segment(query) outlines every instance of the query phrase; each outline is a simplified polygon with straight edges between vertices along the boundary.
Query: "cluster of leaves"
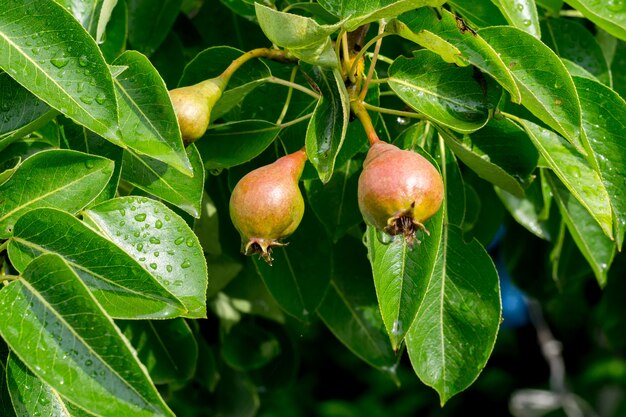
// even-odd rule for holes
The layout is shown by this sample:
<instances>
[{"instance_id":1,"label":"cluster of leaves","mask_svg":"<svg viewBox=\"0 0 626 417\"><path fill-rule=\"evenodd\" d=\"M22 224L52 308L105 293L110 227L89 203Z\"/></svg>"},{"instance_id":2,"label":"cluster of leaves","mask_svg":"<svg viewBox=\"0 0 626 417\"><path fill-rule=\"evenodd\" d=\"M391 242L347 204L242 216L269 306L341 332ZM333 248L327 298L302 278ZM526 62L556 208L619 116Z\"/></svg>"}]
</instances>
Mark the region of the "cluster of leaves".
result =
<instances>
[{"instance_id":1,"label":"cluster of leaves","mask_svg":"<svg viewBox=\"0 0 626 417\"><path fill-rule=\"evenodd\" d=\"M498 271L484 248L508 216L549 245L551 276L561 288L571 284L572 264L594 275L600 288L625 269L623 263L612 263L622 248L626 226L626 43L626 5L621 1L536 1L321 0L314 2L269 1L263 5L246 0L194 1L101 0L97 1L5 0L0 13L0 231L1 247L0 334L7 346L2 357L7 383L2 389L2 415L116 416L191 415L252 415L258 408L257 386L274 389L292 381L297 357L290 332L294 318L303 323L320 321L357 356L393 378L404 349L419 379L439 392L441 404L473 383L491 355L501 318ZM341 44L348 33L378 21L381 49L374 55L373 41L362 45L366 74L372 62L377 62L365 101L381 138L423 154L440 168L447 189L442 210L425 224L431 233L413 247L364 225L356 201L356 185L368 144L362 127L350 118L350 81ZM304 220L287 247L274 251L274 266L240 256L240 239L227 217L229 192L243 174L305 144L310 161L302 177L307 204ZM300 59L297 64L253 60L237 71L211 113L212 123L205 136L185 149L167 90L218 76L243 50L272 44ZM509 251L508 262L513 269L526 259L520 251Z\"/></svg>"}]
</instances>

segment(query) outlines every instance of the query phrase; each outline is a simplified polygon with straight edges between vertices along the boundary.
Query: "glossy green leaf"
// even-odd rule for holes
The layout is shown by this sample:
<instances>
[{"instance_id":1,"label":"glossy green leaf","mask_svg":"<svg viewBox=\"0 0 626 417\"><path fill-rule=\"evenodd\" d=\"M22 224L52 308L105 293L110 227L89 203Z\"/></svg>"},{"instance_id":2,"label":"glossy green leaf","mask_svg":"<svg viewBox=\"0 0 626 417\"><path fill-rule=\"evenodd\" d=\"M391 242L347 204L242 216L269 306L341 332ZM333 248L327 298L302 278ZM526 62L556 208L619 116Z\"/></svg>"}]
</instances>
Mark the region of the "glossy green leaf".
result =
<instances>
[{"instance_id":1,"label":"glossy green leaf","mask_svg":"<svg viewBox=\"0 0 626 417\"><path fill-rule=\"evenodd\" d=\"M546 9L550 12L554 14L558 14L561 9L563 8L564 2L563 0L536 0L537 5Z\"/></svg>"},{"instance_id":2,"label":"glossy green leaf","mask_svg":"<svg viewBox=\"0 0 626 417\"><path fill-rule=\"evenodd\" d=\"M548 172L546 177L553 195L557 203L569 231L581 252L591 267L600 286L604 287L607 280L607 273L615 254L616 247L615 242L609 239L589 213L572 195L556 177Z\"/></svg>"},{"instance_id":3,"label":"glossy green leaf","mask_svg":"<svg viewBox=\"0 0 626 417\"><path fill-rule=\"evenodd\" d=\"M327 10L342 19L343 27L346 31L352 31L364 24L382 19L387 19L395 17L407 11L426 6L437 7L441 6L446 1L436 0L320 0L319 3Z\"/></svg>"},{"instance_id":4,"label":"glossy green leaf","mask_svg":"<svg viewBox=\"0 0 626 417\"><path fill-rule=\"evenodd\" d=\"M325 234L321 234L322 227L317 221L313 213L305 213L303 220L294 234L286 239L288 246L274 248L272 253L273 261L271 266L261 259L254 258L254 262L258 272L272 295L283 309L291 315L303 321L309 321L324 296L330 280L331 268L331 243Z\"/></svg>"},{"instance_id":5,"label":"glossy green leaf","mask_svg":"<svg viewBox=\"0 0 626 417\"><path fill-rule=\"evenodd\" d=\"M427 278L433 274L439 243L443 214L441 210L424 224L430 232L430 236L420 234L419 238L422 243L415 243L411 248L402 236L392 238L368 225L365 240L372 269L381 315L393 349L397 352L415 318L421 303L426 293L428 282Z\"/></svg>"},{"instance_id":6,"label":"glossy green leaf","mask_svg":"<svg viewBox=\"0 0 626 417\"><path fill-rule=\"evenodd\" d=\"M566 3L582 13L583 15L601 28L619 39L626 40L626 5L620 0L610 0L606 2L594 0L566 0Z\"/></svg>"},{"instance_id":7,"label":"glossy green leaf","mask_svg":"<svg viewBox=\"0 0 626 417\"><path fill-rule=\"evenodd\" d=\"M13 354L8 357L6 369L6 377L10 394L14 409L19 416L38 416L45 415L50 416L71 417L64 403L59 394L29 371L23 363Z\"/></svg>"},{"instance_id":8,"label":"glossy green leaf","mask_svg":"<svg viewBox=\"0 0 626 417\"><path fill-rule=\"evenodd\" d=\"M491 0L498 8L509 23L511 25L527 32L538 39L541 39L541 33L535 0L523 0L519 1L511 0Z\"/></svg>"},{"instance_id":9,"label":"glossy green leaf","mask_svg":"<svg viewBox=\"0 0 626 417\"><path fill-rule=\"evenodd\" d=\"M59 114L56 110L48 108L49 110L29 123L18 129L0 136L0 151L4 150L8 146L22 138L44 127L55 117Z\"/></svg>"},{"instance_id":10,"label":"glossy green leaf","mask_svg":"<svg viewBox=\"0 0 626 417\"><path fill-rule=\"evenodd\" d=\"M431 32L456 48L460 55L454 60L474 65L482 71L490 75L502 85L511 95L513 102L521 102L520 92L510 70L496 51L478 34L470 29L462 29L466 23L456 16L444 9L439 10L439 16L436 15L432 9L423 8L403 14L400 18L413 32L418 33L425 31Z\"/></svg>"},{"instance_id":11,"label":"glossy green leaf","mask_svg":"<svg viewBox=\"0 0 626 417\"><path fill-rule=\"evenodd\" d=\"M128 7L128 35L129 41L133 48L147 55L151 55L159 46L163 41L174 23L182 5L182 0L163 0L156 3L150 0L126 0Z\"/></svg>"},{"instance_id":12,"label":"glossy green leaf","mask_svg":"<svg viewBox=\"0 0 626 417\"><path fill-rule=\"evenodd\" d=\"M10 77L7 73L0 73L0 95L2 99L0 106L0 137L10 132L14 131L27 125L34 121L48 111L49 107ZM2 142L0 138L0 150Z\"/></svg>"},{"instance_id":13,"label":"glossy green leaf","mask_svg":"<svg viewBox=\"0 0 626 417\"><path fill-rule=\"evenodd\" d=\"M118 96L120 116L120 126L124 144L139 154L145 155L165 163L190 176L192 175L192 167L186 155L177 121L165 83L147 58L138 52L134 51L127 51L114 61L115 65L128 67L114 80Z\"/></svg>"},{"instance_id":14,"label":"glossy green leaf","mask_svg":"<svg viewBox=\"0 0 626 417\"><path fill-rule=\"evenodd\" d=\"M267 365L281 354L281 347L279 342L273 334L252 321L248 320L244 320L239 322L223 335L221 346L221 353L222 357L227 364L234 369L242 371L250 371L255 370Z\"/></svg>"},{"instance_id":15,"label":"glossy green leaf","mask_svg":"<svg viewBox=\"0 0 626 417\"><path fill-rule=\"evenodd\" d=\"M9 75L50 106L116 144L121 144L118 127L117 105L111 75L97 44L72 16L68 11L54 1L36 0L25 2L14 0L6 0L0 12L0 67L6 70Z\"/></svg>"},{"instance_id":16,"label":"glossy green leaf","mask_svg":"<svg viewBox=\"0 0 626 417\"><path fill-rule=\"evenodd\" d=\"M198 359L198 347L194 336L189 326L184 319L174 319L172 320L128 321L118 321L117 324L124 335L135 349L139 359L146 367L154 384L182 383L193 377Z\"/></svg>"},{"instance_id":17,"label":"glossy green leaf","mask_svg":"<svg viewBox=\"0 0 626 417\"><path fill-rule=\"evenodd\" d=\"M571 144L555 133L525 120L519 120L522 125L548 165L576 198L589 212L602 228L607 237L613 237L613 217L608 193L597 171L592 168L584 157Z\"/></svg>"},{"instance_id":18,"label":"glossy green leaf","mask_svg":"<svg viewBox=\"0 0 626 417\"><path fill-rule=\"evenodd\" d=\"M544 199L541 188L540 181L536 180L526 189L524 197L519 197L499 188L495 189L498 196L506 208L517 222L539 238L550 241L552 237L548 226L542 216L544 208Z\"/></svg>"},{"instance_id":19,"label":"glossy green leaf","mask_svg":"<svg viewBox=\"0 0 626 417\"><path fill-rule=\"evenodd\" d=\"M340 24L330 25L321 25L311 18L275 10L259 3L255 3L256 16L263 31L269 40L275 44L288 50L300 59L314 65L333 66L337 65L337 59L331 44L329 35L338 30Z\"/></svg>"},{"instance_id":20,"label":"glossy green leaf","mask_svg":"<svg viewBox=\"0 0 626 417\"><path fill-rule=\"evenodd\" d=\"M183 219L162 203L143 197L128 196L106 201L83 212L86 221L137 261L157 281L182 303L186 311L183 315L187 317L198 318L206 317L207 268L202 249L196 236Z\"/></svg>"},{"instance_id":21,"label":"glossy green leaf","mask_svg":"<svg viewBox=\"0 0 626 417\"><path fill-rule=\"evenodd\" d=\"M511 71L518 85L522 99L521 103L537 117L560 133L572 143L580 148L580 109L579 100L571 77L558 57L550 49L537 39L518 29L510 27L492 27L479 30L478 33L494 48Z\"/></svg>"},{"instance_id":22,"label":"glossy green leaf","mask_svg":"<svg viewBox=\"0 0 626 417\"><path fill-rule=\"evenodd\" d=\"M425 384L434 388L439 394L442 405L454 395L465 389L476 379L486 363L494 346L501 318L501 308L498 275L491 259L483 247L475 240L465 244L462 232L458 227L439 224L440 232L431 229L431 234L440 233L442 238L436 242L437 257L430 274L424 277L424 294L411 327L406 336L406 345L410 360L417 375Z\"/></svg>"},{"instance_id":23,"label":"glossy green leaf","mask_svg":"<svg viewBox=\"0 0 626 417\"><path fill-rule=\"evenodd\" d=\"M606 188L615 219L615 235L619 250L621 250L626 230L626 147L624 140L626 133L626 103L623 98L607 87L591 80L575 77L574 81L581 100L584 132L592 152L593 157L598 166L601 179Z\"/></svg>"},{"instance_id":24,"label":"glossy green leaf","mask_svg":"<svg viewBox=\"0 0 626 417\"><path fill-rule=\"evenodd\" d=\"M23 272L31 262L40 255L51 253L59 255L74 269L106 311L114 318L158 318L175 317L185 313L184 307L177 298L165 289L163 285L122 249L100 235L70 214L52 208L42 208L27 212L16 222L13 235L9 242L8 254L14 267Z\"/></svg>"},{"instance_id":25,"label":"glossy green leaf","mask_svg":"<svg viewBox=\"0 0 626 417\"><path fill-rule=\"evenodd\" d=\"M166 201L180 208L196 218L199 216L204 182L204 170L201 157L194 143L185 149L193 170L193 177L188 176L158 160L145 156L140 156L126 149L123 156L122 178L138 188Z\"/></svg>"},{"instance_id":26,"label":"glossy green leaf","mask_svg":"<svg viewBox=\"0 0 626 417\"><path fill-rule=\"evenodd\" d=\"M611 85L611 73L601 48L593 35L582 25L573 20L561 19L547 19L542 22L543 38L544 43L550 47L559 57L569 60L585 69L605 85Z\"/></svg>"},{"instance_id":27,"label":"glossy green leaf","mask_svg":"<svg viewBox=\"0 0 626 417\"><path fill-rule=\"evenodd\" d=\"M113 162L103 158L67 150L51 150L37 153L24 161L9 180L0 186L0 239L9 237L14 224L21 215L29 210L40 207L55 207L69 212L76 213L96 198L108 183L113 171ZM28 186L24 184L33 184Z\"/></svg>"},{"instance_id":28,"label":"glossy green leaf","mask_svg":"<svg viewBox=\"0 0 626 417\"><path fill-rule=\"evenodd\" d=\"M316 169L322 182L326 183L332 178L336 158L345 138L350 115L350 99L340 72L336 69L328 70L321 67L312 67L308 74L318 87L321 94L307 128L305 143L308 159Z\"/></svg>"},{"instance_id":29,"label":"glossy green leaf","mask_svg":"<svg viewBox=\"0 0 626 417\"><path fill-rule=\"evenodd\" d=\"M145 416L173 416L150 380L144 367L138 362L132 349L119 330L75 272L58 255L48 254L34 260L23 273L22 278L0 291L0 313L4 319L0 323L0 333L11 349L28 368L34 374L49 385L61 395L82 408L102 417L118 417L122 415Z\"/></svg>"},{"instance_id":30,"label":"glossy green leaf","mask_svg":"<svg viewBox=\"0 0 626 417\"><path fill-rule=\"evenodd\" d=\"M447 2L465 19L480 27L497 26L507 25L507 21L500 11L492 1L458 0L452 0Z\"/></svg>"},{"instance_id":31,"label":"glossy green leaf","mask_svg":"<svg viewBox=\"0 0 626 417\"><path fill-rule=\"evenodd\" d=\"M333 271L330 286L323 300L318 309L319 316L338 339L355 354L371 365L380 369L391 370L397 359L389 343L376 298L375 288L372 284L371 272L368 266L367 255L360 241L351 237L342 238L334 247L333 264Z\"/></svg>"},{"instance_id":32,"label":"glossy green leaf","mask_svg":"<svg viewBox=\"0 0 626 417\"><path fill-rule=\"evenodd\" d=\"M111 16L112 11L118 0L55 0L65 6L97 42L101 42L108 22Z\"/></svg>"},{"instance_id":33,"label":"glossy green leaf","mask_svg":"<svg viewBox=\"0 0 626 417\"><path fill-rule=\"evenodd\" d=\"M196 143L206 170L228 168L239 165L251 160L260 154L275 140L281 129L279 125L262 120L244 120L211 126L203 138Z\"/></svg>"},{"instance_id":34,"label":"glossy green leaf","mask_svg":"<svg viewBox=\"0 0 626 417\"><path fill-rule=\"evenodd\" d=\"M537 151L525 132L511 121L507 120L497 120L493 119L482 129L460 139L444 133L445 142L457 156L470 168L482 178L519 197L524 196L524 190L531 180L531 174L537 165L538 155Z\"/></svg>"},{"instance_id":35,"label":"glossy green leaf","mask_svg":"<svg viewBox=\"0 0 626 417\"><path fill-rule=\"evenodd\" d=\"M345 235L350 228L359 224L363 221L357 202L357 189L358 177L361 170L361 163L357 160L349 160L345 165L335 170L335 174L327 184L323 184L319 179L305 181L305 186L309 203L312 209L324 226L328 234L335 242Z\"/></svg>"},{"instance_id":36,"label":"glossy green leaf","mask_svg":"<svg viewBox=\"0 0 626 417\"><path fill-rule=\"evenodd\" d=\"M118 0L112 12L104 34L99 44L99 46L107 62L111 62L121 54L126 46L128 31L127 32L128 22L128 14L125 0Z\"/></svg>"},{"instance_id":37,"label":"glossy green leaf","mask_svg":"<svg viewBox=\"0 0 626 417\"><path fill-rule=\"evenodd\" d=\"M473 79L473 71L469 68L459 68L445 63L435 54L426 50L421 50L414 53L415 57L411 59L401 57L395 60L389 69L389 85L400 98L416 111L424 114L434 121L460 132L466 133L478 130L487 123L489 110L486 97L479 83Z\"/></svg>"},{"instance_id":38,"label":"glossy green leaf","mask_svg":"<svg viewBox=\"0 0 626 417\"><path fill-rule=\"evenodd\" d=\"M621 41L617 43L615 50L615 55L612 60L611 65L611 70L613 78L613 87L614 91L618 93L622 98L626 97L626 41Z\"/></svg>"}]
</instances>

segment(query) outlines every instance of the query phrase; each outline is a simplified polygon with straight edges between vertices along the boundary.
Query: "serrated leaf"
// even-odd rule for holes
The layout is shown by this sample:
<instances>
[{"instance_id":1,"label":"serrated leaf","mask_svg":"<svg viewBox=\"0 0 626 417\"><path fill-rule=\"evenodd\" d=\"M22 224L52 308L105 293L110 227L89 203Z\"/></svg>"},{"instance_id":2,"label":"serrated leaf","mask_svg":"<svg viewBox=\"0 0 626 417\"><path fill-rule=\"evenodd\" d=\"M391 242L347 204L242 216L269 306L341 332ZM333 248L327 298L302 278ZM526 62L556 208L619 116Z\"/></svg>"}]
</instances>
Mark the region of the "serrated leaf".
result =
<instances>
[{"instance_id":1,"label":"serrated leaf","mask_svg":"<svg viewBox=\"0 0 626 417\"><path fill-rule=\"evenodd\" d=\"M607 273L611 264L615 254L616 244L605 235L600 227L585 208L580 204L557 178L552 174L547 172L546 178L556 202L558 206L569 231L581 252L591 267L600 286L604 288L607 278Z\"/></svg>"},{"instance_id":2,"label":"serrated leaf","mask_svg":"<svg viewBox=\"0 0 626 417\"><path fill-rule=\"evenodd\" d=\"M541 33L535 0L491 0L498 8L509 23L511 25L527 32L531 35L538 39L541 39Z\"/></svg>"},{"instance_id":3,"label":"serrated leaf","mask_svg":"<svg viewBox=\"0 0 626 417\"><path fill-rule=\"evenodd\" d=\"M68 11L54 1L36 0L25 2L14 0L6 0L0 12L0 67L32 93L60 112L114 143L121 145L118 127L117 105L111 76L105 61L96 43Z\"/></svg>"},{"instance_id":4,"label":"serrated leaf","mask_svg":"<svg viewBox=\"0 0 626 417\"><path fill-rule=\"evenodd\" d=\"M605 2L592 0L566 0L566 3L582 13L583 15L601 28L619 39L626 40L626 9L623 2L618 0Z\"/></svg>"},{"instance_id":5,"label":"serrated leaf","mask_svg":"<svg viewBox=\"0 0 626 417\"><path fill-rule=\"evenodd\" d=\"M341 148L346 135L350 112L349 105L350 99L340 72L336 69L328 70L321 67L312 67L308 73L319 88L321 94L307 128L305 143L308 159L316 169L322 182L326 183L332 178L336 157Z\"/></svg>"},{"instance_id":6,"label":"serrated leaf","mask_svg":"<svg viewBox=\"0 0 626 417\"><path fill-rule=\"evenodd\" d=\"M601 179L606 188L615 219L615 235L618 247L621 252L626 227L626 145L624 141L626 134L626 122L624 116L626 112L626 101L615 92L602 84L583 78L575 77L574 81L581 100L583 123L583 129L591 151L591 154L598 166Z\"/></svg>"},{"instance_id":7,"label":"serrated leaf","mask_svg":"<svg viewBox=\"0 0 626 417\"><path fill-rule=\"evenodd\" d=\"M326 235L319 233L322 228L313 215L305 213L304 218L295 233L286 240L290 244L286 247L275 247L272 252L273 262L271 266L261 259L253 258L257 270L273 297L286 312L303 321L309 321L323 297L330 281L331 265L331 244Z\"/></svg>"},{"instance_id":8,"label":"serrated leaf","mask_svg":"<svg viewBox=\"0 0 626 417\"><path fill-rule=\"evenodd\" d=\"M380 369L384 369L390 372L396 361L396 357L390 346L376 299L375 289L372 284L371 273L367 265L367 255L361 243L356 238L346 237L334 245L333 268L333 273L330 285L326 294L318 309L318 313L320 317L337 338L355 354L371 365Z\"/></svg>"},{"instance_id":9,"label":"serrated leaf","mask_svg":"<svg viewBox=\"0 0 626 417\"><path fill-rule=\"evenodd\" d=\"M265 35L275 44L287 49L300 59L313 65L336 66L337 59L332 47L329 35L338 30L341 24L327 25L321 25L311 18L275 10L259 3L255 3L256 16Z\"/></svg>"},{"instance_id":10,"label":"serrated leaf","mask_svg":"<svg viewBox=\"0 0 626 417\"><path fill-rule=\"evenodd\" d=\"M50 253L60 256L74 269L106 311L114 318L158 318L175 317L187 312L181 302L129 255L120 248L97 233L70 214L51 208L40 208L26 213L17 222L8 246L8 254L13 266L20 271L24 271L31 262L40 255Z\"/></svg>"},{"instance_id":11,"label":"serrated leaf","mask_svg":"<svg viewBox=\"0 0 626 417\"><path fill-rule=\"evenodd\" d=\"M442 5L446 1L438 0L338 0L321 0L319 3L328 11L342 19L343 28L349 32L367 23L382 19L387 19L396 17L405 12L425 6L438 7Z\"/></svg>"},{"instance_id":12,"label":"serrated leaf","mask_svg":"<svg viewBox=\"0 0 626 417\"><path fill-rule=\"evenodd\" d=\"M18 168L10 179L0 186L0 238L6 238L10 236L13 225L20 216L29 210L40 207L55 207L75 214L97 197L107 184L113 172L113 162L100 157L67 150L50 150L40 152L25 160Z\"/></svg>"},{"instance_id":13,"label":"serrated leaf","mask_svg":"<svg viewBox=\"0 0 626 417\"><path fill-rule=\"evenodd\" d=\"M163 41L169 32L177 17L181 8L182 0L163 0L156 3L150 0L126 0L128 7L128 33L129 41L133 48L136 49L149 56L156 50Z\"/></svg>"},{"instance_id":14,"label":"serrated leaf","mask_svg":"<svg viewBox=\"0 0 626 417\"><path fill-rule=\"evenodd\" d=\"M137 261L157 281L182 303L186 311L182 316L194 318L206 318L207 267L202 250L197 237L183 219L162 203L143 197L128 196L107 201L82 212L86 221Z\"/></svg>"},{"instance_id":15,"label":"serrated leaf","mask_svg":"<svg viewBox=\"0 0 626 417\"><path fill-rule=\"evenodd\" d=\"M485 250L475 239L468 244L464 242L462 231L456 226L440 224L441 239L436 244L437 258L432 272L423 284L425 291L414 320L406 336L406 345L410 360L417 375L425 384L434 388L439 394L442 405L454 395L465 389L476 379L486 363L494 346L501 317L501 309L498 276L494 264Z\"/></svg>"},{"instance_id":16,"label":"serrated leaf","mask_svg":"<svg viewBox=\"0 0 626 417\"><path fill-rule=\"evenodd\" d=\"M575 64L580 66L590 73L596 78L606 85L611 85L611 73L604 55L600 46L593 35L582 25L572 20L562 19L547 19L542 22L542 26L544 35L543 39L544 43L550 47L560 57L571 61Z\"/></svg>"},{"instance_id":17,"label":"serrated leaf","mask_svg":"<svg viewBox=\"0 0 626 417\"><path fill-rule=\"evenodd\" d=\"M409 59L402 57L397 58L389 69L389 85L400 98L416 111L424 114L434 121L460 132L468 133L479 129L487 123L489 114L487 99L480 85L473 77L473 71L469 68L459 68L442 62L438 55L426 50L420 50L414 53L414 59Z\"/></svg>"},{"instance_id":18,"label":"serrated leaf","mask_svg":"<svg viewBox=\"0 0 626 417\"><path fill-rule=\"evenodd\" d=\"M478 34L484 38L500 56L511 72L516 81L522 97L521 103L537 117L542 121L560 133L578 148L582 149L580 138L580 103L571 77L558 57L550 49L537 39L523 31L512 27L491 27L478 30Z\"/></svg>"},{"instance_id":19,"label":"serrated leaf","mask_svg":"<svg viewBox=\"0 0 626 417\"><path fill-rule=\"evenodd\" d=\"M48 254L34 260L23 273L21 279L12 283L0 291L0 313L4 318L0 324L0 333L11 349L32 372L64 397L83 408L103 417L117 417L121 415L146 416L174 416L160 396L129 345L111 319L100 306L74 271L58 255Z\"/></svg>"},{"instance_id":20,"label":"serrated leaf","mask_svg":"<svg viewBox=\"0 0 626 417\"><path fill-rule=\"evenodd\" d=\"M281 130L280 126L263 120L244 120L212 126L202 138L196 143L206 170L229 168L242 164L251 160L263 152L275 139Z\"/></svg>"},{"instance_id":21,"label":"serrated leaf","mask_svg":"<svg viewBox=\"0 0 626 417\"><path fill-rule=\"evenodd\" d=\"M157 71L145 56L135 51L126 51L114 61L114 65L127 66L127 69L114 79L117 94L119 103L120 127L124 144L138 153L163 162L189 176L193 174L192 166L186 155L175 113L165 84Z\"/></svg>"},{"instance_id":22,"label":"serrated leaf","mask_svg":"<svg viewBox=\"0 0 626 417\"><path fill-rule=\"evenodd\" d=\"M192 331L184 319L176 319L172 320L126 321L116 322L124 335L137 352L138 358L146 367L154 384L182 383L193 377L198 359L198 347Z\"/></svg>"},{"instance_id":23,"label":"serrated leaf","mask_svg":"<svg viewBox=\"0 0 626 417\"><path fill-rule=\"evenodd\" d=\"M455 60L471 64L490 75L511 94L512 101L520 103L521 99L520 92L510 70L496 51L478 34L470 28L467 28L467 23L463 21L460 22L458 17L444 9L439 9L439 17L432 9L422 8L404 14L399 18L413 31L419 33L423 31L430 31L456 48L461 55Z\"/></svg>"},{"instance_id":24,"label":"serrated leaf","mask_svg":"<svg viewBox=\"0 0 626 417\"><path fill-rule=\"evenodd\" d=\"M548 165L565 185L579 202L586 208L608 237L613 238L613 217L608 193L597 171L592 168L584 157L567 141L552 131L544 129L534 123L524 120L519 120L533 142Z\"/></svg>"},{"instance_id":25,"label":"serrated leaf","mask_svg":"<svg viewBox=\"0 0 626 417\"><path fill-rule=\"evenodd\" d=\"M188 176L160 161L146 156L140 156L128 149L124 151L122 166L122 178L138 188L170 203L178 207L196 218L199 216L204 182L204 170L201 158L195 144L191 144L186 149L187 156L192 166L193 176Z\"/></svg>"}]
</instances>

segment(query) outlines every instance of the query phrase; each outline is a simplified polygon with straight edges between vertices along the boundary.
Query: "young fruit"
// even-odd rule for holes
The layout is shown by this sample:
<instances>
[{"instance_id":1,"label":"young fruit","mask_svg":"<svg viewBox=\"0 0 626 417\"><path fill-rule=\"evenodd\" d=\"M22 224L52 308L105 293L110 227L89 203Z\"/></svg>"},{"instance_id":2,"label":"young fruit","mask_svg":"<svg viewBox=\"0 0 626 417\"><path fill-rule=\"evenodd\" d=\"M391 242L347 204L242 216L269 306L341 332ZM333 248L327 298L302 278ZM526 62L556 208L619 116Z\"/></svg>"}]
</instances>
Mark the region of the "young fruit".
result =
<instances>
[{"instance_id":1,"label":"young fruit","mask_svg":"<svg viewBox=\"0 0 626 417\"><path fill-rule=\"evenodd\" d=\"M242 238L242 251L247 255L258 253L267 262L271 265L271 248L275 246L284 246L281 240L292 234L301 222L304 211L304 201L298 185L299 180L307 158L304 149L277 159L275 162L252 171L243 177L236 185L231 195L229 208L232 221Z\"/></svg>"},{"instance_id":2,"label":"young fruit","mask_svg":"<svg viewBox=\"0 0 626 417\"><path fill-rule=\"evenodd\" d=\"M170 96L175 110L180 128L183 141L186 146L203 136L207 129L210 121L210 116L212 108L222 95L224 84L220 78L206 80L194 85L174 89L169 91Z\"/></svg>"},{"instance_id":3,"label":"young fruit","mask_svg":"<svg viewBox=\"0 0 626 417\"><path fill-rule=\"evenodd\" d=\"M393 145L380 141L371 145L363 165L363 169L358 182L358 201L361 213L367 223L391 235L403 234L411 246L418 228L428 233L423 223L438 211L442 203L444 192L444 186L441 176L435 167L426 159L417 153L400 149Z\"/></svg>"}]
</instances>

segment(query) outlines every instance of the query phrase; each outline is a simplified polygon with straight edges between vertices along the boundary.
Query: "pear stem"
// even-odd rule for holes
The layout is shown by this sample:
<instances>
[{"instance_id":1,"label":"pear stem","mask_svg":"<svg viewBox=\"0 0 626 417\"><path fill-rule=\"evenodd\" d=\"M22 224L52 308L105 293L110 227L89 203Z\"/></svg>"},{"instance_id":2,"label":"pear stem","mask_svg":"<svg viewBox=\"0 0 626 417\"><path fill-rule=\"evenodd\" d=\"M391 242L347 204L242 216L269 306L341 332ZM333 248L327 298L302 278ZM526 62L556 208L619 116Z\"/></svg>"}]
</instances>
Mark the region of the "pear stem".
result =
<instances>
[{"instance_id":1,"label":"pear stem","mask_svg":"<svg viewBox=\"0 0 626 417\"><path fill-rule=\"evenodd\" d=\"M364 85L361 91L359 96L360 100L364 100L366 96L369 86L369 84L373 76L374 71L380 50L383 36L379 36L384 34L386 23L383 19L379 23L379 28L378 37L375 47L374 52L366 80Z\"/></svg>"},{"instance_id":2,"label":"pear stem","mask_svg":"<svg viewBox=\"0 0 626 417\"><path fill-rule=\"evenodd\" d=\"M372 145L380 141L380 139L377 134L373 125L371 118L364 105L364 102L360 100L351 101L351 108L354 115L358 118L362 125L367 135L370 145Z\"/></svg>"},{"instance_id":3,"label":"pear stem","mask_svg":"<svg viewBox=\"0 0 626 417\"><path fill-rule=\"evenodd\" d=\"M218 78L223 85L225 87L234 73L244 64L248 61L254 58L265 58L285 62L297 62L297 58L289 53L288 51L268 48L257 48L249 51L234 60Z\"/></svg>"}]
</instances>

